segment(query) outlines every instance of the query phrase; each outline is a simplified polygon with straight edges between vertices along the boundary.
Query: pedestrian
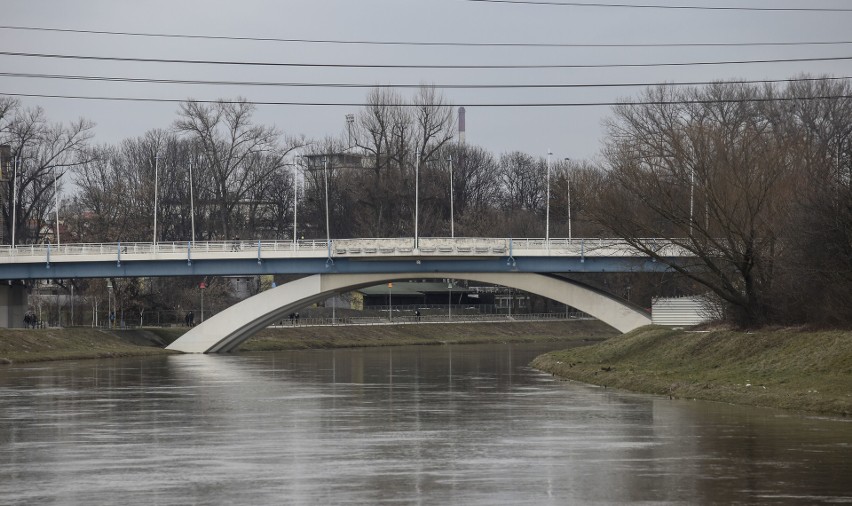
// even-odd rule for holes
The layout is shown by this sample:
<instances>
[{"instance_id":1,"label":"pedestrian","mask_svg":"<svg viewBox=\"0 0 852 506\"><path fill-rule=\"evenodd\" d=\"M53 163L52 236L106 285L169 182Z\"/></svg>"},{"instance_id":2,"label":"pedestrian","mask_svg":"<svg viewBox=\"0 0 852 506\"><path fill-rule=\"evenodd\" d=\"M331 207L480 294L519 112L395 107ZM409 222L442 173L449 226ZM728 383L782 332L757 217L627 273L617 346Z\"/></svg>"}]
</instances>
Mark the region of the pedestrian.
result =
<instances>
[{"instance_id":1,"label":"pedestrian","mask_svg":"<svg viewBox=\"0 0 852 506\"><path fill-rule=\"evenodd\" d=\"M29 329L31 322L31 316L29 312L26 312L23 319L25 327L25 328Z\"/></svg>"},{"instance_id":2,"label":"pedestrian","mask_svg":"<svg viewBox=\"0 0 852 506\"><path fill-rule=\"evenodd\" d=\"M299 314L297 311L295 314L295 325L298 326L299 320Z\"/></svg>"},{"instance_id":3,"label":"pedestrian","mask_svg":"<svg viewBox=\"0 0 852 506\"><path fill-rule=\"evenodd\" d=\"M189 327L190 325L190 313L187 313L185 316L184 321L185 319L185 326Z\"/></svg>"},{"instance_id":4,"label":"pedestrian","mask_svg":"<svg viewBox=\"0 0 852 506\"><path fill-rule=\"evenodd\" d=\"M416 322L420 322L420 318L421 314L420 314L419 310L415 310L415 314Z\"/></svg>"},{"instance_id":5,"label":"pedestrian","mask_svg":"<svg viewBox=\"0 0 852 506\"><path fill-rule=\"evenodd\" d=\"M115 317L115 313L114 312L110 312L109 315L109 324L110 328L114 328Z\"/></svg>"},{"instance_id":6,"label":"pedestrian","mask_svg":"<svg viewBox=\"0 0 852 506\"><path fill-rule=\"evenodd\" d=\"M191 310L188 315L189 319L189 325L190 327L194 327L194 314Z\"/></svg>"}]
</instances>

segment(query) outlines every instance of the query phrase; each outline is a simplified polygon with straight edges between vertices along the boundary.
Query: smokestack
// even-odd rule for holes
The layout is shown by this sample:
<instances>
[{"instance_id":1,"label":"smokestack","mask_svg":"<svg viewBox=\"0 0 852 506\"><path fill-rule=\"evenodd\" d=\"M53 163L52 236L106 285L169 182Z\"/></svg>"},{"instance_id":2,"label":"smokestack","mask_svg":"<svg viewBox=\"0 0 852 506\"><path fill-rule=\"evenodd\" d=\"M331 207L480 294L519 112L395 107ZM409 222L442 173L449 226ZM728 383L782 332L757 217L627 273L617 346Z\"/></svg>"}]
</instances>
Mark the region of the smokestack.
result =
<instances>
[{"instance_id":1,"label":"smokestack","mask_svg":"<svg viewBox=\"0 0 852 506\"><path fill-rule=\"evenodd\" d=\"M458 132L459 136L458 138L460 144L465 144L465 107L459 107L458 112Z\"/></svg>"}]
</instances>

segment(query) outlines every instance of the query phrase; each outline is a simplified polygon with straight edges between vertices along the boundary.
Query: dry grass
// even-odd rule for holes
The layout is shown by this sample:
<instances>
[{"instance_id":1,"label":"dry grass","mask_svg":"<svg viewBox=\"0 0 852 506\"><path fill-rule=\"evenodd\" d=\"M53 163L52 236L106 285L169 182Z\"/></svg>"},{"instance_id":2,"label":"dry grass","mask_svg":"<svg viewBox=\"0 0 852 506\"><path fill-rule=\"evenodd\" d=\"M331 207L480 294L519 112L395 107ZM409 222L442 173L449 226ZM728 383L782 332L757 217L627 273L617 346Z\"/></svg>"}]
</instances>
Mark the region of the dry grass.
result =
<instances>
[{"instance_id":1,"label":"dry grass","mask_svg":"<svg viewBox=\"0 0 852 506\"><path fill-rule=\"evenodd\" d=\"M429 324L386 326L310 327L271 328L264 330L241 346L242 351L267 351L293 349L420 345L455 343L517 342L551 341L584 338L600 339L614 335L615 331L602 323L594 321L570 321L566 322L536 322L449 324ZM162 345L172 342L188 330L185 326L108 332L100 330L83 328L23 330L19 329L0 329L0 363L127 356L171 353L154 345L158 342Z\"/></svg>"},{"instance_id":2,"label":"dry grass","mask_svg":"<svg viewBox=\"0 0 852 506\"><path fill-rule=\"evenodd\" d=\"M518 322L496 323L444 324L389 325L373 326L274 328L262 331L242 345L240 349L244 351L259 351L312 348L373 347L377 346L428 345L454 343L532 342L537 341L551 341L582 338L605 338L616 334L613 329L597 321L564 321L560 322Z\"/></svg>"},{"instance_id":3,"label":"dry grass","mask_svg":"<svg viewBox=\"0 0 852 506\"><path fill-rule=\"evenodd\" d=\"M96 329L72 328L68 329L0 329L0 363L19 363L52 360L81 359L149 355L171 353L158 347L138 345L134 342L144 342L145 338L137 331L117 331L113 333Z\"/></svg>"},{"instance_id":4,"label":"dry grass","mask_svg":"<svg viewBox=\"0 0 852 506\"><path fill-rule=\"evenodd\" d=\"M650 326L606 341L593 346L551 353L535 358L533 366L568 379L630 390L682 398L690 398L847 415L852 413L852 331L811 331L776 329L744 333L728 330L701 332L687 332Z\"/></svg>"}]
</instances>

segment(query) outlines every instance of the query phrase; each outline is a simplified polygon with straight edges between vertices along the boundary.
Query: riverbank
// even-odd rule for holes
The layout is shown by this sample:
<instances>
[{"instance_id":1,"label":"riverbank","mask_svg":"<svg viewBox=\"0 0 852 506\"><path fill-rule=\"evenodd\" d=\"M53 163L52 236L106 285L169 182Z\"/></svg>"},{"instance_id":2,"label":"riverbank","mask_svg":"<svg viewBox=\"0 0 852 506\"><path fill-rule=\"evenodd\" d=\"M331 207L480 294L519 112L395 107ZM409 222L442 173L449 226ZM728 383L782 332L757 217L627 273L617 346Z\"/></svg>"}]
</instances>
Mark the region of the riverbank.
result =
<instances>
[{"instance_id":1,"label":"riverbank","mask_svg":"<svg viewBox=\"0 0 852 506\"><path fill-rule=\"evenodd\" d=\"M264 329L240 346L239 351L251 352L258 351L279 351L284 350L422 345L495 343L506 342L530 342L581 339L604 339L617 334L614 329L596 320L570 320L566 321L535 321L487 323L431 323L396 325L374 325L291 327L277 327ZM170 342L180 336L187 329L177 328L167 328L154 331L164 340Z\"/></svg>"},{"instance_id":2,"label":"riverbank","mask_svg":"<svg viewBox=\"0 0 852 506\"><path fill-rule=\"evenodd\" d=\"M721 331L693 332L649 326L590 346L549 353L538 357L531 363L534 367L565 379L633 391L681 398L696 399L842 415L852 415L852 331L828 331L768 330L752 332Z\"/></svg>"},{"instance_id":3,"label":"riverbank","mask_svg":"<svg viewBox=\"0 0 852 506\"><path fill-rule=\"evenodd\" d=\"M166 344L154 334L145 330L108 331L104 329L82 328L51 328L49 329L0 329L0 364L21 363L58 360L71 360L156 355L175 353L162 348Z\"/></svg>"},{"instance_id":4,"label":"riverbank","mask_svg":"<svg viewBox=\"0 0 852 506\"><path fill-rule=\"evenodd\" d=\"M565 321L440 324L384 325L374 326L285 327L264 329L241 346L239 351L275 351L279 350L421 345L551 341L581 339L604 339L617 333L614 329L598 321L582 320ZM162 348L188 331L186 327L109 330L86 328L47 329L0 329L0 364L19 363L55 360L83 359L152 355L174 353Z\"/></svg>"}]
</instances>

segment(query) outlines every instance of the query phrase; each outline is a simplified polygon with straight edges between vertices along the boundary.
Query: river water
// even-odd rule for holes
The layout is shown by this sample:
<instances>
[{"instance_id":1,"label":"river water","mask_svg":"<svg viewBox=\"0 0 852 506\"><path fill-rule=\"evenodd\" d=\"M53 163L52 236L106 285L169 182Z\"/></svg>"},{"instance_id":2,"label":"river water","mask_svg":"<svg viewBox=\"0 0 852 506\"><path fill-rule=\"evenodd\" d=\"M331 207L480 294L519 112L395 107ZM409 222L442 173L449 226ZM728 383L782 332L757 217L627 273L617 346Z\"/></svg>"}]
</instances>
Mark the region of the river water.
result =
<instances>
[{"instance_id":1,"label":"river water","mask_svg":"<svg viewBox=\"0 0 852 506\"><path fill-rule=\"evenodd\" d=\"M245 504L606 504L636 502L652 504L852 504L852 422L776 411L640 395L558 381L526 366L535 355L566 343L303 351L222 356L176 356L98 361L60 362L0 367L0 504L124 505Z\"/></svg>"}]
</instances>

